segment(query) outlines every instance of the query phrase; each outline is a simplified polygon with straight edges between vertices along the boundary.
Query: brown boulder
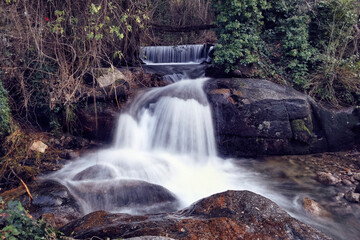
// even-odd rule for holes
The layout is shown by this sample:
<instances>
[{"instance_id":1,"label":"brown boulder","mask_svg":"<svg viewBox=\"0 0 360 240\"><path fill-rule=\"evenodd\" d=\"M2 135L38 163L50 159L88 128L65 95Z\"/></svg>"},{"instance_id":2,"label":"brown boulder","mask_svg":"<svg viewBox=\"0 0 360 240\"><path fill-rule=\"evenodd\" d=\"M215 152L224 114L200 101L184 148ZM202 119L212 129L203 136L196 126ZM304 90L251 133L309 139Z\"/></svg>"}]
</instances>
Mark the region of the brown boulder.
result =
<instances>
[{"instance_id":1,"label":"brown boulder","mask_svg":"<svg viewBox=\"0 0 360 240\"><path fill-rule=\"evenodd\" d=\"M333 185L337 184L340 180L334 176L330 173L322 172L318 172L316 178L317 181L325 185Z\"/></svg>"},{"instance_id":2,"label":"brown boulder","mask_svg":"<svg viewBox=\"0 0 360 240\"><path fill-rule=\"evenodd\" d=\"M87 215L66 225L60 230L66 234L81 239L94 237L107 238L127 238L143 236L163 236L178 239L292 239L331 239L309 226L293 218L273 202L270 200L257 194L247 191L226 191L228 192L219 193L199 201L188 208L174 213L166 214L153 214L142 216L133 216L125 214L113 214L102 211L94 212Z\"/></svg>"},{"instance_id":3,"label":"brown boulder","mask_svg":"<svg viewBox=\"0 0 360 240\"><path fill-rule=\"evenodd\" d=\"M317 217L331 217L331 214L318 203L313 200L309 198L304 198L302 202L303 204L303 206L306 212L311 215Z\"/></svg>"}]
</instances>

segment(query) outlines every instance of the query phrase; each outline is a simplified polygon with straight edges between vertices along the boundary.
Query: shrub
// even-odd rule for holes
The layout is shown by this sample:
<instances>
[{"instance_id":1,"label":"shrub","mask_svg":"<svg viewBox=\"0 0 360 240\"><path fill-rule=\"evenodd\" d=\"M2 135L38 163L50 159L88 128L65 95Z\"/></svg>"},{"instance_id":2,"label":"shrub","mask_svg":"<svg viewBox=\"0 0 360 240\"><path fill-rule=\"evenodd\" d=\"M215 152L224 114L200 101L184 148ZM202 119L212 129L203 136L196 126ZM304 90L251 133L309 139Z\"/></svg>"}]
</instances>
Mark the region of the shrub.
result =
<instances>
[{"instance_id":1,"label":"shrub","mask_svg":"<svg viewBox=\"0 0 360 240\"><path fill-rule=\"evenodd\" d=\"M248 0L244 1L238 0L230 0L228 1L214 1L213 5L215 9L217 30L216 31L218 38L218 43L216 47L214 59L214 64L219 66L224 67L226 73L236 69L238 64L245 65L258 62L259 60L259 55L258 48L260 37L260 29L263 23L262 20L262 9L268 8L265 0Z\"/></svg>"},{"instance_id":2,"label":"shrub","mask_svg":"<svg viewBox=\"0 0 360 240\"><path fill-rule=\"evenodd\" d=\"M283 69L282 70L283 77L292 85L299 90L305 90L307 87L308 77L308 66L311 59L315 52L315 49L310 46L309 41L308 25L310 21L310 19L305 11L301 7L298 1L293 0L287 1L279 1L269 0L270 8L264 11L265 20L265 24L262 37L268 50L266 58L270 58L277 68Z\"/></svg>"},{"instance_id":3,"label":"shrub","mask_svg":"<svg viewBox=\"0 0 360 240\"><path fill-rule=\"evenodd\" d=\"M38 116L50 116L49 111L55 108L61 108L63 112L72 105L79 101L84 91L81 87L83 76L94 68L121 65L134 65L139 64L138 55L140 40L140 34L146 26L149 19L148 15L151 4L151 0L137 0L115 1L108 0L90 1L81 1L43 0L36 1L16 0L0 1L0 67L7 70L4 85L14 100L11 105L24 120L42 124ZM43 122L48 122L53 119L47 119Z\"/></svg>"},{"instance_id":4,"label":"shrub","mask_svg":"<svg viewBox=\"0 0 360 240\"><path fill-rule=\"evenodd\" d=\"M360 88L360 56L359 52L360 42L359 16L360 8L358 0L299 1L295 0L283 1L274 0L254 1L249 0L245 1L229 0L231 1L214 1L214 8L218 15L217 20L217 34L219 42L216 48L214 61L215 65L224 67L226 72L236 69L238 64L248 65L256 62L261 69L260 76L269 78L273 81L292 85L297 89L310 94L319 100L323 100L334 105L359 104Z\"/></svg>"},{"instance_id":5,"label":"shrub","mask_svg":"<svg viewBox=\"0 0 360 240\"><path fill-rule=\"evenodd\" d=\"M319 99L327 101L334 105L343 104L355 104L357 100L360 90L360 58L357 45L360 38L360 33L355 31L358 23L360 5L357 0L329 0L327 1L321 1L316 4L311 12L310 37L311 43L318 49L319 53L315 58L316 64L311 75L311 81L309 84L310 94Z\"/></svg>"},{"instance_id":6,"label":"shrub","mask_svg":"<svg viewBox=\"0 0 360 240\"><path fill-rule=\"evenodd\" d=\"M0 230L0 238L2 239L15 240L19 239L36 240L45 239L43 240L62 239L61 234L50 227L49 228L43 220L36 221L32 219L32 218L24 208L19 201L14 201L6 203L0 198L0 215L6 218L6 226Z\"/></svg>"},{"instance_id":7,"label":"shrub","mask_svg":"<svg viewBox=\"0 0 360 240\"><path fill-rule=\"evenodd\" d=\"M3 141L4 137L5 137L10 133L11 127L11 117L10 108L8 104L7 93L2 84L1 78L0 80L0 140ZM1 145L0 147L1 149Z\"/></svg>"}]
</instances>

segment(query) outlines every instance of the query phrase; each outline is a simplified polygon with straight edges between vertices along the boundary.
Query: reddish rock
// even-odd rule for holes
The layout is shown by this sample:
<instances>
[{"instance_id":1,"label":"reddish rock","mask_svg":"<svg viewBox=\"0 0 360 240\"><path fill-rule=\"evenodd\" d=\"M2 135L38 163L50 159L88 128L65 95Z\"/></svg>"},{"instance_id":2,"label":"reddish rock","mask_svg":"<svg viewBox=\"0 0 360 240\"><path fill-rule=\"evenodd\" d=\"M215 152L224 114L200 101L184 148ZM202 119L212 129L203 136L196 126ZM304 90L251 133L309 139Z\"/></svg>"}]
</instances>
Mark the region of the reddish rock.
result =
<instances>
[{"instance_id":1,"label":"reddish rock","mask_svg":"<svg viewBox=\"0 0 360 240\"><path fill-rule=\"evenodd\" d=\"M177 239L263 239L318 239L324 240L330 238L309 226L293 218L273 202L266 198L248 191L228 191L226 192L217 194L201 200L186 209L174 213L166 214L154 214L142 216L133 216L125 214L113 214L102 211L94 212L87 215L66 225L60 230L66 234L76 238L90 238L96 236L102 238L127 238L143 236L162 236Z\"/></svg>"},{"instance_id":2,"label":"reddish rock","mask_svg":"<svg viewBox=\"0 0 360 240\"><path fill-rule=\"evenodd\" d=\"M304 198L303 201L303 206L306 212L311 215L317 217L330 217L331 215L327 210L323 208L320 204L309 198Z\"/></svg>"}]
</instances>

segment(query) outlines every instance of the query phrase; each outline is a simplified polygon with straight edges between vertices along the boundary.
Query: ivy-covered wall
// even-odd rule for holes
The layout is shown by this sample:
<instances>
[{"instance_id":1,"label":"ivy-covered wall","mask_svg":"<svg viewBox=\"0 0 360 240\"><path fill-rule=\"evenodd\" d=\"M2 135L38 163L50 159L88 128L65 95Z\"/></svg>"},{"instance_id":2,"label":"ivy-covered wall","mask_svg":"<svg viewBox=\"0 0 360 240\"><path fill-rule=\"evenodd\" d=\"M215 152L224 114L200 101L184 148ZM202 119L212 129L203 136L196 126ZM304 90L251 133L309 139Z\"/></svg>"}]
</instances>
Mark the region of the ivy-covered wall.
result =
<instances>
[{"instance_id":1,"label":"ivy-covered wall","mask_svg":"<svg viewBox=\"0 0 360 240\"><path fill-rule=\"evenodd\" d=\"M360 99L360 4L359 0L336 0L316 1L294 0L231 0L225 1L213 0L213 6L217 17L216 21L218 42L215 52L214 65L221 68L227 73L245 66L253 65L255 77L261 77L287 84L320 100L336 106L341 105L360 105Z\"/></svg>"}]
</instances>

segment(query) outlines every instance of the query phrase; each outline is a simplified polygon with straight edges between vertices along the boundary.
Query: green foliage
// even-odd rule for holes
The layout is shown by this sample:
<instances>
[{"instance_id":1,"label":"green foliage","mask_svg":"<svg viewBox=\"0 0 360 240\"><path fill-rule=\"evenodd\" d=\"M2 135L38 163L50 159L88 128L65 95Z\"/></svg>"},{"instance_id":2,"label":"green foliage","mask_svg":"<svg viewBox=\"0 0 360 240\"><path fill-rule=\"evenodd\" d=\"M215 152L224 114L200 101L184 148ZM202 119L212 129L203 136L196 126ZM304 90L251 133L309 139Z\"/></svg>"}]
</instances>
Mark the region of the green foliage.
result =
<instances>
[{"instance_id":1,"label":"green foliage","mask_svg":"<svg viewBox=\"0 0 360 240\"><path fill-rule=\"evenodd\" d=\"M37 1L16 0L18 1L0 1L0 69L6 69L3 80L5 88L10 90L11 100L11 105L21 119L48 129L50 120L53 130L59 129L58 125L66 122L66 126L69 126L69 120L76 119L69 115L69 110L83 97L86 90L82 83L84 74L91 72L93 68L140 64L138 57L140 42L140 33L144 31L148 23L151 5L151 0L134 0L114 1L110 0L88 1L41 0Z\"/></svg>"},{"instance_id":2,"label":"green foliage","mask_svg":"<svg viewBox=\"0 0 360 240\"><path fill-rule=\"evenodd\" d=\"M318 2L311 13L310 36L311 43L318 49L319 53L315 58L316 64L313 72L311 75L310 92L313 96L331 103L335 105L342 104L355 104L357 100L360 90L360 73L358 44L360 32L355 32L358 22L360 5L358 1L354 0L329 0Z\"/></svg>"},{"instance_id":3,"label":"green foliage","mask_svg":"<svg viewBox=\"0 0 360 240\"><path fill-rule=\"evenodd\" d=\"M34 221L21 204L20 202L16 201L6 203L0 198L0 215L6 217L6 226L0 230L0 238L4 239L15 240L21 239L32 240L43 240L62 239L61 235L62 234L47 226L45 222L41 220L37 221Z\"/></svg>"},{"instance_id":4,"label":"green foliage","mask_svg":"<svg viewBox=\"0 0 360 240\"><path fill-rule=\"evenodd\" d=\"M0 140L2 140L10 133L11 127L11 117L10 108L8 104L7 93L2 84L1 78L0 80ZM1 70L0 72L1 74Z\"/></svg>"},{"instance_id":5,"label":"green foliage","mask_svg":"<svg viewBox=\"0 0 360 240\"><path fill-rule=\"evenodd\" d=\"M265 28L262 33L262 37L269 49L268 57L272 59L276 67L283 69L284 78L288 79L293 86L300 90L304 90L307 88L308 78L308 66L311 59L315 53L315 49L309 44L309 32L308 28L310 19L306 13L300 8L299 1L292 0L288 1L284 1L268 0L271 7L264 12L264 15L266 19ZM276 58L273 57L275 54Z\"/></svg>"},{"instance_id":6,"label":"green foliage","mask_svg":"<svg viewBox=\"0 0 360 240\"><path fill-rule=\"evenodd\" d=\"M261 76L269 78L276 82L288 84L301 91L306 92L320 100L324 100L334 105L356 104L359 100L360 90L360 56L359 52L360 42L359 15L360 10L359 1L355 0L336 0L318 1L288 0L240 1L236 0L224 1L213 0L213 5L217 14L217 35L219 40L215 53L214 64L223 67L226 72L237 69L239 64L248 65L255 63L261 71L256 72Z\"/></svg>"},{"instance_id":7,"label":"green foliage","mask_svg":"<svg viewBox=\"0 0 360 240\"><path fill-rule=\"evenodd\" d=\"M244 1L238 0L230 0L228 1L214 1L213 5L215 9L215 13L217 16L216 22L217 26L218 45L216 47L214 62L215 65L219 65L224 67L226 72L236 69L238 64L246 65L257 62L259 60L258 47L260 36L260 28L262 25L262 10L267 9L267 4L265 0L248 0Z\"/></svg>"}]
</instances>

